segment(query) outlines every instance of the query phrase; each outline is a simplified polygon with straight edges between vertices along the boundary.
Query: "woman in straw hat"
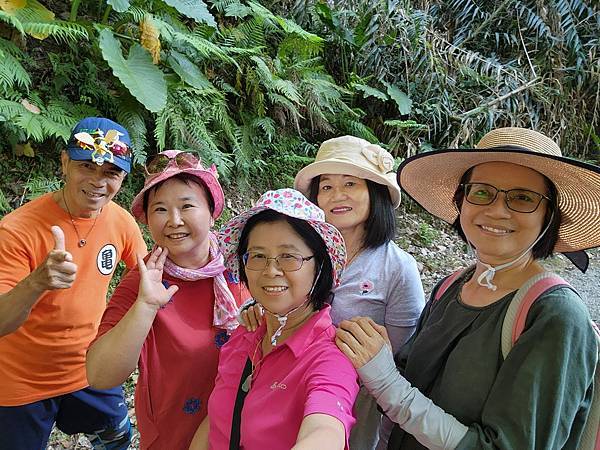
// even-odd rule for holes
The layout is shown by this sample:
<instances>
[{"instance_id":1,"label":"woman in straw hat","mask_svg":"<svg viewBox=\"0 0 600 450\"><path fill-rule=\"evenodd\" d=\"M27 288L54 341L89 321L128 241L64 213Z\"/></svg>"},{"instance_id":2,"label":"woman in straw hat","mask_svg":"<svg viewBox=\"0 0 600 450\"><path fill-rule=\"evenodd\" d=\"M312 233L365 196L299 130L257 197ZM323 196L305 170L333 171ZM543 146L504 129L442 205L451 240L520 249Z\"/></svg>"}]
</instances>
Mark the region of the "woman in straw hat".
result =
<instances>
[{"instance_id":1,"label":"woman in straw hat","mask_svg":"<svg viewBox=\"0 0 600 450\"><path fill-rule=\"evenodd\" d=\"M394 158L381 147L359 138L351 136L343 136L324 141L320 147L314 162L300 170L295 179L295 187L325 211L325 219L341 231L348 251L348 263L339 286L336 290L331 312L334 324L356 316L368 316L381 325L385 326L394 351L398 350L412 334L425 303L419 272L414 258L399 248L392 240L395 236L395 209L400 205L400 191L393 168ZM378 441L380 424L382 416L373 397L362 387L355 408L357 423L352 432L349 446L362 450L374 449Z\"/></svg>"},{"instance_id":2,"label":"woman in straw hat","mask_svg":"<svg viewBox=\"0 0 600 450\"><path fill-rule=\"evenodd\" d=\"M432 214L454 225L475 252L476 263L449 283L436 286L419 322L416 333L399 354L397 369L388 346L384 329L364 317L342 322L337 338L338 345L353 362L362 380L389 417L400 426L390 436L389 449L474 449L578 449L590 407L597 350L589 315L579 296L568 286L555 286L535 298L524 323L524 330L504 358L500 348L503 323L515 292L524 285L546 275L539 261L555 252L575 252L600 245L600 167L562 157L558 146L550 139L535 131L517 128L500 128L485 135L475 149L447 150L424 153L407 159L398 170L398 182L408 194Z\"/></svg>"},{"instance_id":3,"label":"woman in straw hat","mask_svg":"<svg viewBox=\"0 0 600 450\"><path fill-rule=\"evenodd\" d=\"M332 289L338 284L347 258L342 236L336 228L325 222L323 212L297 191L289 189L266 192L255 206L231 220L222 228L219 236L228 268L247 285L254 298L266 310L264 323L255 332L239 328L221 352L217 381L208 405L209 415L198 431L190 448L197 449L211 448L215 450L242 448L249 450L328 449L344 449L353 423L352 408L358 389L356 373L350 362L334 344L335 328L331 322L329 301Z\"/></svg>"},{"instance_id":4,"label":"woman in straw hat","mask_svg":"<svg viewBox=\"0 0 600 450\"><path fill-rule=\"evenodd\" d=\"M197 428L207 414L206 404L214 385L220 348L238 324L236 318L237 306L250 295L226 273L222 255L211 227L223 210L224 198L215 167L207 168L191 153L169 150L159 154L148 164L145 185L132 202L132 212L138 221L147 224L156 246L145 261L138 254L138 267L125 276L113 294L100 324L97 340L91 345L87 357L87 373L90 384L95 387L110 387L124 382L138 365L139 369L135 398L136 414L142 449L184 449L188 447Z\"/></svg>"}]
</instances>

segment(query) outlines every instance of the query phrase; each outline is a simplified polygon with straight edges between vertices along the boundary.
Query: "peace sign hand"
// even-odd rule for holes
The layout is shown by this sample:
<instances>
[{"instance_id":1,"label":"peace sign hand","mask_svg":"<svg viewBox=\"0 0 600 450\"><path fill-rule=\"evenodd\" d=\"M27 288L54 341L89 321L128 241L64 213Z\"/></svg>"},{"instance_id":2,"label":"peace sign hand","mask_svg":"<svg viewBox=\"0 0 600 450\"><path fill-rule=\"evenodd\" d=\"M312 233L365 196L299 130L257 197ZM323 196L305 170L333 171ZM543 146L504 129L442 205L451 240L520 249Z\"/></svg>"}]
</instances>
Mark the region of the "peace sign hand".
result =
<instances>
[{"instance_id":1,"label":"peace sign hand","mask_svg":"<svg viewBox=\"0 0 600 450\"><path fill-rule=\"evenodd\" d=\"M162 280L163 270L165 261L168 255L168 249L157 247L151 254L146 263L140 255L137 256L138 267L140 274L140 280L137 301L150 307L156 311L168 303L174 294L178 291L179 287L173 284L167 288L163 285Z\"/></svg>"}]
</instances>

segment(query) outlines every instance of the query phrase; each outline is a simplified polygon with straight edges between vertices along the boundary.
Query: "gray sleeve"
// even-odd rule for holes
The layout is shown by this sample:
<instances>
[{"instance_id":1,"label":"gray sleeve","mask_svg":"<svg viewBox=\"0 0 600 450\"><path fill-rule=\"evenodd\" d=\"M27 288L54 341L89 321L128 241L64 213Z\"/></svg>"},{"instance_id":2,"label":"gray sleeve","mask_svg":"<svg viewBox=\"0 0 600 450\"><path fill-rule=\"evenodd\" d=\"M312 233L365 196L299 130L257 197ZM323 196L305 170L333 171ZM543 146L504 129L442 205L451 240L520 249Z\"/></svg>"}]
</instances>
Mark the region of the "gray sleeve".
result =
<instances>
[{"instance_id":1,"label":"gray sleeve","mask_svg":"<svg viewBox=\"0 0 600 450\"><path fill-rule=\"evenodd\" d=\"M454 450L466 434L469 429L455 418L434 404L417 389L412 387L408 381L400 375L395 366L391 349L385 345L374 358L362 367L358 369L358 373L363 383L389 418L400 425L404 430L412 435L423 445L429 449L438 450Z\"/></svg>"},{"instance_id":2,"label":"gray sleeve","mask_svg":"<svg viewBox=\"0 0 600 450\"><path fill-rule=\"evenodd\" d=\"M415 259L400 249L396 250L401 253L394 258L390 258L387 269L392 271L393 275L389 286L387 290L387 298L385 316L385 323L386 327L390 325L395 327L412 328L408 336L412 334L425 304L424 294L419 272Z\"/></svg>"}]
</instances>

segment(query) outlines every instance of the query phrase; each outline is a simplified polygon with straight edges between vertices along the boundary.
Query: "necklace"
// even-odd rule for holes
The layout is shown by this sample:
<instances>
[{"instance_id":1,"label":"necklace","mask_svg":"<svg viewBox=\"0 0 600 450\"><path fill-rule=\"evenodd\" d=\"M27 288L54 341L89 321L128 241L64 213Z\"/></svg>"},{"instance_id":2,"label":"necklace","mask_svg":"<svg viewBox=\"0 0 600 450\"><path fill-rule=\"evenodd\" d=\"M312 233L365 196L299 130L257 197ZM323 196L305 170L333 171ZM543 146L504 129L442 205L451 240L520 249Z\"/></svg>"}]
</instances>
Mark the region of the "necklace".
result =
<instances>
[{"instance_id":1,"label":"necklace","mask_svg":"<svg viewBox=\"0 0 600 450\"><path fill-rule=\"evenodd\" d=\"M254 362L258 348L263 343L264 337L258 340L258 342L254 350L253 355L251 359L251 373L247 376L242 385L242 390L247 393L252 385L253 377L255 372L258 368L264 358L263 356L256 364Z\"/></svg>"},{"instance_id":2,"label":"necklace","mask_svg":"<svg viewBox=\"0 0 600 450\"><path fill-rule=\"evenodd\" d=\"M87 239L92 231L101 212L101 211L97 214L91 227L87 233L83 238L80 235L72 215L69 208L64 194L64 190L61 190L62 197L70 219L70 221L76 233L78 240L78 247L84 247L87 243Z\"/></svg>"},{"instance_id":3,"label":"necklace","mask_svg":"<svg viewBox=\"0 0 600 450\"><path fill-rule=\"evenodd\" d=\"M350 266L350 265L354 260L362 251L362 247L361 247L351 255L349 259L347 260L346 267Z\"/></svg>"}]
</instances>

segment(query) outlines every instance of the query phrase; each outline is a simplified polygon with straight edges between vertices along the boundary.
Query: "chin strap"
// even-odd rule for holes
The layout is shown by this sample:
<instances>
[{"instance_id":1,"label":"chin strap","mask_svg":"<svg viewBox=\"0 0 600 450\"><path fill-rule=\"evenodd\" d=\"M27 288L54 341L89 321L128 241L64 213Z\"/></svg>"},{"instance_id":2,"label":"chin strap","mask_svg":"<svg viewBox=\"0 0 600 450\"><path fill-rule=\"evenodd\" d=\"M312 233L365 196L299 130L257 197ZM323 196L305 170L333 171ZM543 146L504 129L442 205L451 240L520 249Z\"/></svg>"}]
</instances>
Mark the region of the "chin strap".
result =
<instances>
[{"instance_id":1,"label":"chin strap","mask_svg":"<svg viewBox=\"0 0 600 450\"><path fill-rule=\"evenodd\" d=\"M479 263L485 266L487 269L478 276L477 281L479 285L487 288L493 291L497 291L497 286L492 283L493 278L497 272L505 269L511 266L528 254L531 250L540 240L546 233L554 217L554 212L552 212L550 219L542 232L534 242L518 257L511 261L494 267L484 262L480 259L476 250L468 240L467 243L474 252Z\"/></svg>"},{"instance_id":2,"label":"chin strap","mask_svg":"<svg viewBox=\"0 0 600 450\"><path fill-rule=\"evenodd\" d=\"M293 308L284 314L277 313L270 310L261 304L261 305L267 312L276 317L279 323L279 326L270 339L272 345L274 348L277 344L277 340L282 334L283 330L287 323L288 317L295 312L306 305L309 301L318 280L320 276L322 268L322 263L312 285L310 290L305 300L299 305Z\"/></svg>"}]
</instances>

